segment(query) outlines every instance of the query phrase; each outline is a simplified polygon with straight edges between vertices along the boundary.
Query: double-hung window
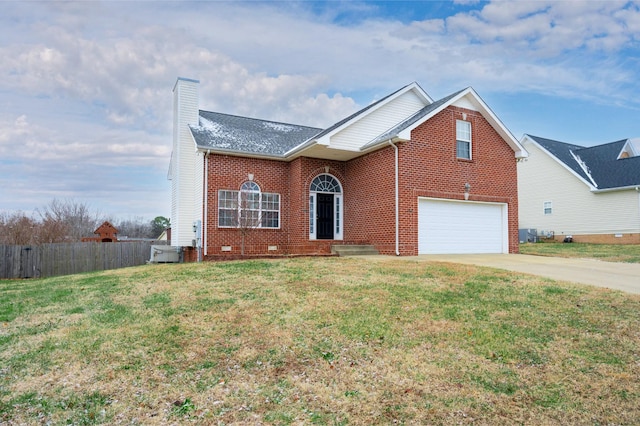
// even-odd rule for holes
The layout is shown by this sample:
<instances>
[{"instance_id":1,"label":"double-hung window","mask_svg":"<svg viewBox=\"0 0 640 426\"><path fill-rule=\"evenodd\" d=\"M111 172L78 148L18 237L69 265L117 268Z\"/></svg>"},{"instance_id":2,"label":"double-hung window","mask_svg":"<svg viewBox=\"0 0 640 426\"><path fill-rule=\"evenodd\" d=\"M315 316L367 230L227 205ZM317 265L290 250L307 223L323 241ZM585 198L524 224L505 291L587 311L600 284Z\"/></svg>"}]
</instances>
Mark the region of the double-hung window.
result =
<instances>
[{"instance_id":1,"label":"double-hung window","mask_svg":"<svg viewBox=\"0 0 640 426\"><path fill-rule=\"evenodd\" d=\"M250 181L245 183L241 186L240 191L228 190L218 190L218 227L261 228L279 228L280 224L279 220L280 216L280 195L276 193L263 193L255 182Z\"/></svg>"},{"instance_id":2,"label":"double-hung window","mask_svg":"<svg viewBox=\"0 0 640 426\"><path fill-rule=\"evenodd\" d=\"M456 154L457 158L471 160L471 123L467 121L456 120Z\"/></svg>"},{"instance_id":3,"label":"double-hung window","mask_svg":"<svg viewBox=\"0 0 640 426\"><path fill-rule=\"evenodd\" d=\"M220 190L218 193L218 227L236 227L238 224L238 191Z\"/></svg>"},{"instance_id":4,"label":"double-hung window","mask_svg":"<svg viewBox=\"0 0 640 426\"><path fill-rule=\"evenodd\" d=\"M544 215L551 215L552 213L553 208L552 203L551 201L546 201L544 202L543 203L543 207Z\"/></svg>"}]
</instances>

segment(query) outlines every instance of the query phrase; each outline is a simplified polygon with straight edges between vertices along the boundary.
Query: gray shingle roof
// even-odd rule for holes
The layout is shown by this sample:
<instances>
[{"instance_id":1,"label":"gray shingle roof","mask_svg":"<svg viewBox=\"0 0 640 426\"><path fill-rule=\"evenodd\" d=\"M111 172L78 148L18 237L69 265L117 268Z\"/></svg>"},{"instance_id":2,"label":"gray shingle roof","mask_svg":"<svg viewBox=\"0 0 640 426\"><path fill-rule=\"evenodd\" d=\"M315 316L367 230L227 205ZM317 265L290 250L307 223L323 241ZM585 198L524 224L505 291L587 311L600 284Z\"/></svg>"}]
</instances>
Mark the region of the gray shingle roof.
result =
<instances>
[{"instance_id":1,"label":"gray shingle roof","mask_svg":"<svg viewBox=\"0 0 640 426\"><path fill-rule=\"evenodd\" d=\"M628 158L617 159L620 152L627 139L591 147L585 147L530 135L527 135L568 167L587 181L595 183L598 190L619 188L640 185L640 156ZM580 162L586 167L581 167Z\"/></svg>"},{"instance_id":2,"label":"gray shingle roof","mask_svg":"<svg viewBox=\"0 0 640 426\"><path fill-rule=\"evenodd\" d=\"M199 124L189 126L198 148L235 153L283 157L286 153L311 141L322 137L337 129L403 90L411 85L407 85L371 104L329 127L324 129L283 123L199 110ZM365 148L394 137L465 90L463 89L428 105L366 145Z\"/></svg>"},{"instance_id":3,"label":"gray shingle roof","mask_svg":"<svg viewBox=\"0 0 640 426\"><path fill-rule=\"evenodd\" d=\"M274 156L280 156L319 133L322 129L243 117L200 110L199 115L199 126L189 126L197 145L200 149L210 149L241 153Z\"/></svg>"}]
</instances>

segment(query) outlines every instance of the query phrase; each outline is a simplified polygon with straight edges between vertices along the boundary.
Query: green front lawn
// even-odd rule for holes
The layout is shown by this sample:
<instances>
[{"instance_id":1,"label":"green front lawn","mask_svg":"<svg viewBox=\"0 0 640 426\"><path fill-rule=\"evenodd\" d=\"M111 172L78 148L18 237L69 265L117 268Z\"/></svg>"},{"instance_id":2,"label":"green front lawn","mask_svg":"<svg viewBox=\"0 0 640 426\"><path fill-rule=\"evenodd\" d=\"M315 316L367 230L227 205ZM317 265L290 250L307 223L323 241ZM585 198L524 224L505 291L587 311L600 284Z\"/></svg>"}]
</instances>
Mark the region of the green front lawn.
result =
<instances>
[{"instance_id":1,"label":"green front lawn","mask_svg":"<svg viewBox=\"0 0 640 426\"><path fill-rule=\"evenodd\" d=\"M371 262L355 258L301 258L293 259L146 266L47 279L0 281L0 424L296 424L492 424L640 424L640 297L633 295L474 266L437 263L431 264L393 258Z\"/></svg>"},{"instance_id":2,"label":"green front lawn","mask_svg":"<svg viewBox=\"0 0 640 426\"><path fill-rule=\"evenodd\" d=\"M520 252L524 254L559 257L593 258L605 261L617 262L640 263L640 245L620 245L598 244L576 243L548 243L532 243L520 244Z\"/></svg>"}]
</instances>

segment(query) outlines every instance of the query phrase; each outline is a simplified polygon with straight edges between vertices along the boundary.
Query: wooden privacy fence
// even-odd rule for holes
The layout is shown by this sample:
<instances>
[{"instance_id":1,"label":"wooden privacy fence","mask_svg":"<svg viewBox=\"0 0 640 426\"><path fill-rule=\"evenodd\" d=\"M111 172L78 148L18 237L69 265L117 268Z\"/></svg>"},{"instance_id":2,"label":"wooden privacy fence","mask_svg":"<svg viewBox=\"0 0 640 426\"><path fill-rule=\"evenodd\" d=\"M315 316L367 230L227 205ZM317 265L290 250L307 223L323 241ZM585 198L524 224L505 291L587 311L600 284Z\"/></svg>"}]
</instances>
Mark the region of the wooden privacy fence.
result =
<instances>
[{"instance_id":1,"label":"wooden privacy fence","mask_svg":"<svg viewBox=\"0 0 640 426\"><path fill-rule=\"evenodd\" d=\"M0 279L49 277L87 272L120 268L145 264L149 259L152 242L145 241L141 242L127 242L105 243L93 242L71 243L60 243L22 246L14 245L0 245Z\"/></svg>"}]
</instances>

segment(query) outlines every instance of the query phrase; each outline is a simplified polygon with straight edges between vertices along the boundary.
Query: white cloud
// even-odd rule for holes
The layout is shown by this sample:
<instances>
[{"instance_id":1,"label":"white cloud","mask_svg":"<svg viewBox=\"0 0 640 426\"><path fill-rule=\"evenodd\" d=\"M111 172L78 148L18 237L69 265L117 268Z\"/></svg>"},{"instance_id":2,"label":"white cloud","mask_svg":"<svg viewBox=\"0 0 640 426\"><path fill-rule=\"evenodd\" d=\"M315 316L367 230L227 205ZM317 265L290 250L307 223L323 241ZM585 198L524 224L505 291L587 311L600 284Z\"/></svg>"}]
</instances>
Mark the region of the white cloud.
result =
<instances>
[{"instance_id":1,"label":"white cloud","mask_svg":"<svg viewBox=\"0 0 640 426\"><path fill-rule=\"evenodd\" d=\"M424 20L405 23L393 16L376 15L377 3L337 3L318 14L310 3L234 2L84 2L4 3L0 22L0 147L1 165L13 161L26 187L43 178L52 194L68 178L69 188L87 181L86 175L103 163L108 165L103 174L92 175L113 183L114 187L128 188L119 167L165 174L169 159L173 84L178 76L200 79L200 108L312 126L328 126L371 101L415 80L436 98L470 85L481 92L538 93L638 106L637 52L640 41L640 11L637 3L610 1L515 1L490 3L459 0L465 11L442 19L426 16ZM31 163L35 155L46 155L52 169L40 170ZM358 16L352 23L341 17Z\"/></svg>"}]
</instances>

